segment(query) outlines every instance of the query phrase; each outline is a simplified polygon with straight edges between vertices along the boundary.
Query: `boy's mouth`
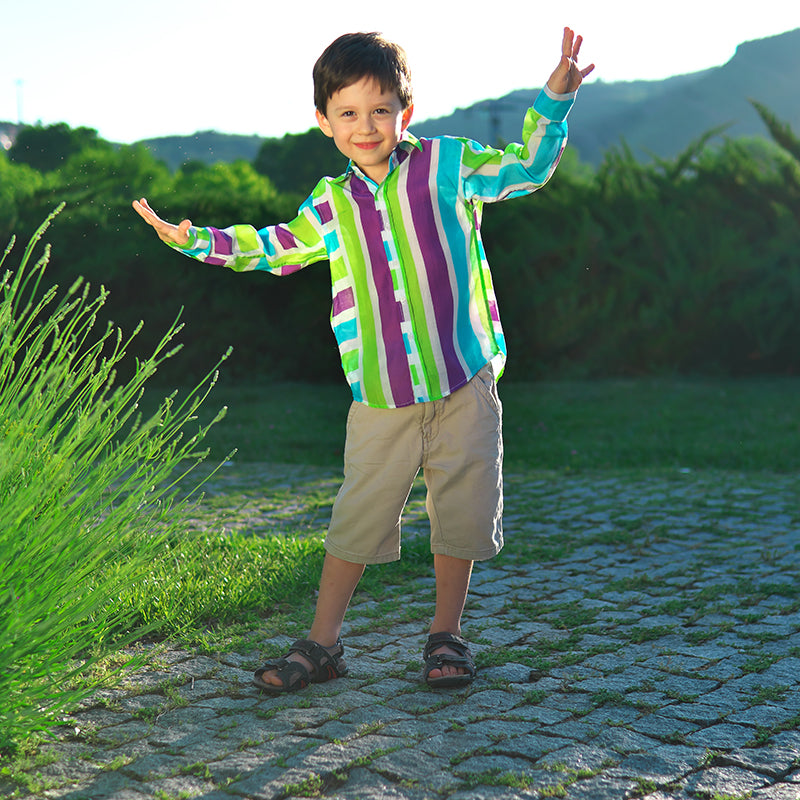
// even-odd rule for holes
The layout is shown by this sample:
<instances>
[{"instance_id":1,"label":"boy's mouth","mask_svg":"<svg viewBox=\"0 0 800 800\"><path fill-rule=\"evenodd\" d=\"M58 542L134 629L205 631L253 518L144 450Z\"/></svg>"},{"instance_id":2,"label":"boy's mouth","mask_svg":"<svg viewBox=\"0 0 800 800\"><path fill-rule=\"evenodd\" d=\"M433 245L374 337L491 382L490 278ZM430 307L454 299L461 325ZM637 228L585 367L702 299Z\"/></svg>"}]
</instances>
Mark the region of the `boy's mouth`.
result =
<instances>
[{"instance_id":1,"label":"boy's mouth","mask_svg":"<svg viewBox=\"0 0 800 800\"><path fill-rule=\"evenodd\" d=\"M377 148L380 142L361 142L359 143L355 143L355 146L363 150L371 150Z\"/></svg>"}]
</instances>

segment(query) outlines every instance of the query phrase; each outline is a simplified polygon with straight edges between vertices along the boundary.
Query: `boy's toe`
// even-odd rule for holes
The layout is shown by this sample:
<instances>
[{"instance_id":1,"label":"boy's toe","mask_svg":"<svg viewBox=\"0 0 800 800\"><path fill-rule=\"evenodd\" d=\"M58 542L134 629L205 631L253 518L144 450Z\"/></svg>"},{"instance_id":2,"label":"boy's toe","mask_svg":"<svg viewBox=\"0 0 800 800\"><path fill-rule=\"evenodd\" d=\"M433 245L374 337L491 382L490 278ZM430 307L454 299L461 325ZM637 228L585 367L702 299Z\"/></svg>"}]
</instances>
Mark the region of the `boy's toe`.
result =
<instances>
[{"instance_id":1,"label":"boy's toe","mask_svg":"<svg viewBox=\"0 0 800 800\"><path fill-rule=\"evenodd\" d=\"M450 677L458 675L466 674L467 670L463 668L444 663L440 669L435 667L429 671L429 677L435 678L442 677ZM431 655L447 655L456 657L460 655L448 647L441 647L432 652Z\"/></svg>"},{"instance_id":2,"label":"boy's toe","mask_svg":"<svg viewBox=\"0 0 800 800\"><path fill-rule=\"evenodd\" d=\"M423 654L424 663L423 678L431 687L439 686L443 687L468 685L473 680L476 673L474 661L466 641L460 637L449 633L436 633L429 636Z\"/></svg>"}]
</instances>

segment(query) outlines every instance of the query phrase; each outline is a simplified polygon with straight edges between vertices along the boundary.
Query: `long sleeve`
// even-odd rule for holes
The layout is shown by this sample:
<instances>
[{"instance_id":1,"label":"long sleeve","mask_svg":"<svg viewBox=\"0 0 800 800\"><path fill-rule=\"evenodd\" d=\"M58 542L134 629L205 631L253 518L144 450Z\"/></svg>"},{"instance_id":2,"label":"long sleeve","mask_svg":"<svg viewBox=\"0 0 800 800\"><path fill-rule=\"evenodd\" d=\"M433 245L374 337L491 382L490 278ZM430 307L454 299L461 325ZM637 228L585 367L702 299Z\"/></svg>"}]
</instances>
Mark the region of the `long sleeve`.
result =
<instances>
[{"instance_id":1,"label":"long sleeve","mask_svg":"<svg viewBox=\"0 0 800 800\"><path fill-rule=\"evenodd\" d=\"M172 245L179 252L208 264L227 267L235 271L263 270L278 275L290 274L312 263L326 259L328 255L319 220L310 197L301 207L297 217L290 222L257 229L249 225L239 224L223 229L208 227L193 227L189 229L190 241L185 247Z\"/></svg>"},{"instance_id":2,"label":"long sleeve","mask_svg":"<svg viewBox=\"0 0 800 800\"><path fill-rule=\"evenodd\" d=\"M461 177L464 196L469 201L492 202L530 193L544 185L554 172L567 141L567 115L574 102L575 93L561 95L553 94L546 86L536 98L533 105L526 114L523 124L522 143L510 144L503 150L483 146L475 142L464 140Z\"/></svg>"}]
</instances>

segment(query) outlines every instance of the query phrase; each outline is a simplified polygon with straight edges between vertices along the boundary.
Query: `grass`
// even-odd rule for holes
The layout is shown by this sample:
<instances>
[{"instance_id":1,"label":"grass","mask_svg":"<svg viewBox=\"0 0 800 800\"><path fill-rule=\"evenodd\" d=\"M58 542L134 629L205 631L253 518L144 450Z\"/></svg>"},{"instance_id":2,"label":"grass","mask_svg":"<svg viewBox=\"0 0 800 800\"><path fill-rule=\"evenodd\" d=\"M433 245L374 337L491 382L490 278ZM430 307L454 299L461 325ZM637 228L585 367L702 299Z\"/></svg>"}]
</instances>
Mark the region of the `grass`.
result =
<instances>
[{"instance_id":1,"label":"grass","mask_svg":"<svg viewBox=\"0 0 800 800\"><path fill-rule=\"evenodd\" d=\"M729 379L655 379L525 383L500 381L500 391L504 406L506 471L538 469L544 470L705 469L788 472L800 470L800 378ZM205 443L211 447L212 461L238 447L237 461L305 464L336 468L341 466L349 393L346 386L286 383L238 386L225 384L224 375L207 408L208 415L219 406L228 406L228 417L210 432Z\"/></svg>"},{"instance_id":2,"label":"grass","mask_svg":"<svg viewBox=\"0 0 800 800\"><path fill-rule=\"evenodd\" d=\"M144 424L127 432L124 424L142 381L114 405L103 393L108 363L69 357L69 348L52 348L63 369L51 372L33 391L11 391L29 360L17 347L21 338L7 333L0 341L9 357L0 390L0 487L19 524L5 527L6 541L32 547L28 558L6 558L15 571L0 599L10 635L17 657L3 654L9 669L0 671L0 698L15 696L17 721L0 739L0 779L7 774L4 759L24 736L20 720L52 703L51 710L65 708L91 686L116 680L127 662L118 637L128 631L181 640L207 652L233 646L243 655L254 650L267 631L304 636L310 622L323 554L322 538L341 467L346 414L350 401L347 387L292 384L241 385L219 382L203 405L162 406L175 387L148 385L140 410ZM684 506L686 530L664 532L662 536L687 540L724 509L705 507L704 482L724 484L732 513L747 518L751 505L731 475L760 475L756 482L769 488L778 475L785 486L800 467L800 379L727 380L662 378L627 381L504 383L507 494L516 496L513 514L539 523L542 536L510 538L500 562L565 559L577 546L611 545L637 552L660 540L663 526L661 511L638 513L581 492L579 517L598 520L597 530L570 530L570 488L570 476L581 472L595 480L669 474ZM680 625L634 625L608 617L600 607L537 600L503 609L498 625L538 617L563 634L515 650L514 660L543 675L554 667L565 669L594 654L614 652L618 640L641 644L673 634L692 644L736 628L734 622L704 625L702 615L729 611L732 596L744 622L756 622L764 612L748 612L766 598L782 598L784 614L800 607L800 589L792 582L752 580L731 575L713 585L688 588L690 574L678 599L667 575L642 574L607 580L593 595L617 591L626 595L615 603L619 612L635 602L638 591L663 600L655 611L683 617ZM406 537L402 561L367 570L358 590L376 601L369 627L423 622L432 600L431 561L427 536ZM183 430L189 438L198 430L210 452L208 472L236 448L234 489L228 490L223 471L211 477L208 498L196 507L183 501L172 478L184 471L196 444L178 441ZM40 664L43 642L54 638L44 626L35 640L26 621L49 620L51 607L62 615L78 600L64 627L59 663ZM744 674L759 675L780 657L764 646L779 634L743 631ZM46 415L68 397L54 381L58 377L85 378L90 388L69 408L80 427ZM183 700L164 686L164 703L139 709L133 717L148 722ZM591 707L647 704L618 692L604 691L591 695ZM125 434L146 436L141 449L123 450L114 471L99 469L126 439ZM424 488L418 482L411 496L407 532L424 512ZM286 789L299 796L318 796L325 787L317 775ZM507 650L483 650L477 658L482 668L507 663ZM558 484L568 507L555 511L541 500ZM524 776L491 775L496 786L526 788ZM75 473L78 479L66 495L52 495L55 480ZM93 438L117 442L104 453L76 449ZM564 796L577 773L543 790L546 796ZM780 700L786 687L760 688L759 701ZM583 647L583 637L609 634L613 643ZM527 704L543 703L548 692L536 688L525 695ZM64 581L57 583L42 554L50 553ZM4 302L9 320L19 314L13 295ZM69 511L63 497L83 501L80 515ZM206 779L207 767L192 763L185 772ZM765 741L783 726L759 730L757 741ZM398 587L421 604L397 601ZM688 702L692 695L673 692L670 699ZM723 525L715 534L724 544L729 534ZM244 521L240 531L229 527L230 519ZM68 460L62 445L76 441ZM55 523L36 534L50 514ZM261 479L266 464L276 479ZM655 685L642 683L638 691L655 691ZM35 718L43 731L51 723Z\"/></svg>"},{"instance_id":3,"label":"grass","mask_svg":"<svg viewBox=\"0 0 800 800\"><path fill-rule=\"evenodd\" d=\"M323 553L321 540L337 483L329 479L341 469L345 417L350 400L347 387L278 383L270 385L226 385L222 380L198 416L200 425L221 405L228 407L227 417L209 430L203 443L211 448L210 464L237 447L235 461L244 472L249 464L303 465L329 477L323 486L317 477L267 486L257 480L242 494L210 497L202 513L209 524L202 536L179 539L154 566L147 592L136 591L129 598L146 622L158 623L161 636L181 635L213 648L216 628L229 631L232 620L252 623L265 614L273 615L276 625L307 625ZM580 472L603 474L666 472L686 479L685 472L724 471L775 473L800 469L800 379L739 380L693 379L551 383L503 383L501 388L505 406L506 469L509 489L538 477ZM425 536L404 541L403 560L367 572L358 589L376 599L385 598L387 587L430 576L432 566ZM548 537L509 542L506 555L544 560L564 557L575 544L567 531L555 541ZM243 533L232 534L224 528L223 510L248 502ZM590 624L596 612L564 611L554 625ZM620 529L613 533L631 547L659 532ZM647 590L649 576L627 579L619 590ZM266 531L249 518L267 513L278 523ZM642 641L665 632L643 628L630 634ZM412 494L412 507L421 510L425 491L417 486ZM175 564L181 566L183 580L173 581ZM776 591L792 594L791 588L779 587ZM719 594L735 588L716 587ZM156 397L170 389L161 386Z\"/></svg>"},{"instance_id":4,"label":"grass","mask_svg":"<svg viewBox=\"0 0 800 800\"><path fill-rule=\"evenodd\" d=\"M269 385L225 385L224 376L199 416L201 425L220 406L227 406L227 417L209 430L203 443L211 448L211 465L236 447L235 463L245 471L248 464L302 465L329 476L321 483L319 477L268 485L256 481L243 492L207 498L204 515L212 523L201 538L179 540L169 558L155 564L149 592L132 598L146 621L159 621L161 636L186 636L211 648L218 639L212 630L235 620L252 623L260 614L273 614L276 625L296 624L301 630L308 622L323 552L321 540L337 484L334 479L341 469L345 419L350 400L346 386L281 383ZM509 486L554 474L668 473L683 477L687 472L730 471L765 473L792 472L800 467L800 380L792 378L755 380L666 379L556 383L500 383L505 409L506 470ZM358 590L380 600L388 587L431 575L428 542L422 537L404 542L403 560L367 571ZM545 560L564 557L575 544L566 531L556 541L546 537L508 543L506 555ZM268 513L281 537L250 520L243 529L260 533L258 537L224 532L225 515L234 506L247 506L245 518ZM642 530L622 531L621 524L597 536L623 538L631 548L643 538ZM412 506L421 513L425 490L418 486L412 494ZM648 576L640 576L641 587L629 578L620 589L647 589ZM170 578L173 563L181 564L186 578L177 583ZM591 613L583 621L566 617L558 625L591 624ZM643 641L663 631L634 631ZM171 389L163 386L155 390L156 398Z\"/></svg>"},{"instance_id":5,"label":"grass","mask_svg":"<svg viewBox=\"0 0 800 800\"><path fill-rule=\"evenodd\" d=\"M64 292L54 286L39 292L50 248L34 261L36 246L56 211L39 229L12 268L13 240L0 259L0 508L0 641L0 752L13 749L20 738L51 726L62 708L81 699L99 660L121 648L121 637L140 638L144 633L137 610L119 602L162 555L162 537L184 535L187 503L177 499L177 476L187 476L203 456L197 451L204 431L196 429L195 413L214 381L207 380L183 400L174 395L161 401L146 419L139 414L139 399L149 378L175 353L172 341L180 326L169 329L150 358L135 361L128 380L119 379L128 346L139 330L127 336L114 326L97 324L108 293L102 289L93 297L90 287L78 279Z\"/></svg>"}]
</instances>

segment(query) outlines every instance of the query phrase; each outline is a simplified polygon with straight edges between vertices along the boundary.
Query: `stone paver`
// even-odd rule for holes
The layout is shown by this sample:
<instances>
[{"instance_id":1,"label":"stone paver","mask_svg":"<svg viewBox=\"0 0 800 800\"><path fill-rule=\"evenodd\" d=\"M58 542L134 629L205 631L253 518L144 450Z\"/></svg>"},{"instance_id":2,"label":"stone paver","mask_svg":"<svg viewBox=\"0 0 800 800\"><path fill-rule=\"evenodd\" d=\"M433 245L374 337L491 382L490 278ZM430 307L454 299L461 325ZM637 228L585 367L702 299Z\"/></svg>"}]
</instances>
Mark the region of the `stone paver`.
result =
<instances>
[{"instance_id":1,"label":"stone paver","mask_svg":"<svg viewBox=\"0 0 800 800\"><path fill-rule=\"evenodd\" d=\"M292 696L262 696L249 683L261 656L282 651L288 638L259 639L258 654L228 653L201 656L169 646L154 655L149 666L75 712L27 772L27 784L0 775L0 795L24 798L140 800L178 798L277 800L314 796L344 800L452 798L527 798L683 800L718 797L787 800L800 799L800 513L797 502L798 479L792 476L676 474L648 477L593 475L507 475L506 553L476 569L463 629L477 656L480 674L470 689L432 691L419 682L419 662L432 595L431 581L395 589L397 620L376 602L356 597L344 633L350 676ZM293 513L318 527L319 506L309 510L299 499L291 511L276 504L261 516L261 527ZM233 469L208 488L218 500L245 475ZM423 531L421 499L409 508L409 534ZM259 511L249 507L240 522L245 528ZM247 480L258 487L257 473L248 465ZM334 492L336 476L321 476ZM292 495L291 477L281 490Z\"/></svg>"}]
</instances>

